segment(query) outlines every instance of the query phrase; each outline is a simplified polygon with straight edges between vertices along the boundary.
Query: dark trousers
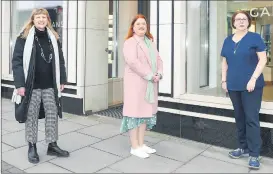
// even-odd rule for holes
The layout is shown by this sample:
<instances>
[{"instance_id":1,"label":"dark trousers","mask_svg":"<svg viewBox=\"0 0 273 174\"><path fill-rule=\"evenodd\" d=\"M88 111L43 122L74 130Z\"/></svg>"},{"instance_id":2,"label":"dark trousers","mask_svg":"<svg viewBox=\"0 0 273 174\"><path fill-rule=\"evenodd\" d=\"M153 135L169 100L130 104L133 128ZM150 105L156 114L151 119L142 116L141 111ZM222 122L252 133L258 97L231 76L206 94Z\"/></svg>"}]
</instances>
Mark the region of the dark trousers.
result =
<instances>
[{"instance_id":1,"label":"dark trousers","mask_svg":"<svg viewBox=\"0 0 273 174\"><path fill-rule=\"evenodd\" d=\"M262 143L261 139L260 130L259 113L261 106L262 97L263 89L256 89L252 92L244 91L229 91L229 95L233 105L234 109L236 123L239 143L240 148L242 149L249 150L249 155L254 157L258 157L260 154L261 143Z\"/></svg>"}]
</instances>

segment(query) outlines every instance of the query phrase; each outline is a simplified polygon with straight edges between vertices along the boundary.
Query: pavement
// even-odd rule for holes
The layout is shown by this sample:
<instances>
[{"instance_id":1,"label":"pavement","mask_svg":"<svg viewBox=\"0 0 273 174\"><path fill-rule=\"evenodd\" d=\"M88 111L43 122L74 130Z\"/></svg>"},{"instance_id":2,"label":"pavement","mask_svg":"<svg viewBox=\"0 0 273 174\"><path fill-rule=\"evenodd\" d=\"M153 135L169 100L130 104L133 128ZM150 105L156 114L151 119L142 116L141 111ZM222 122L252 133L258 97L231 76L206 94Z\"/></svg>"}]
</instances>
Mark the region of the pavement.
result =
<instances>
[{"instance_id":1,"label":"pavement","mask_svg":"<svg viewBox=\"0 0 273 174\"><path fill-rule=\"evenodd\" d=\"M157 133L153 132L147 132L145 139L146 144L156 149L157 153L152 155L147 159L141 159L131 155L130 152L129 138L127 133L119 134L120 121L122 120L103 116L94 115L86 117L64 113L64 118L59 120L59 139L58 143L60 147L70 152L70 158L59 158L46 155L47 145L44 140L44 120L39 120L39 130L37 147L41 162L35 165L28 162L27 157L27 151L28 147L25 141L25 125L17 122L14 118L14 106L8 99L2 99L2 144L2 173L193 173L228 173L268 173L273 172L273 158L262 157L262 165L259 171L249 170L247 166L247 158L232 160L226 155L230 149L223 148L188 140Z\"/></svg>"}]
</instances>

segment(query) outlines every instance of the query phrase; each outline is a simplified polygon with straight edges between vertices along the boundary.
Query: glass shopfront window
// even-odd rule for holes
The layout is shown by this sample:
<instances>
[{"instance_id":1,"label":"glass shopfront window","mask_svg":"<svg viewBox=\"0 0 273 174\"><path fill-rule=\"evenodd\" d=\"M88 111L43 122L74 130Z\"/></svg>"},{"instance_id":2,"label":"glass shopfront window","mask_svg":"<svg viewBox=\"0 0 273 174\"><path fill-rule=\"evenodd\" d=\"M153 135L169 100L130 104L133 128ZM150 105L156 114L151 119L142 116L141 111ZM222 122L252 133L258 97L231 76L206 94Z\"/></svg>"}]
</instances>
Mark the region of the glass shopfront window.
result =
<instances>
[{"instance_id":1,"label":"glass shopfront window","mask_svg":"<svg viewBox=\"0 0 273 174\"><path fill-rule=\"evenodd\" d=\"M273 33L273 1L187 1L188 14L187 15L187 93L224 97L228 95L221 89L221 60L220 53L223 42L226 37L234 32L234 30L231 26L231 18L234 12L241 10L249 12L252 17L253 22L249 30L261 34L262 37L267 46L267 54L268 62L263 73L265 78L266 84L264 91L263 100L266 101L273 101L273 59L272 55L273 47L272 49Z\"/></svg>"},{"instance_id":2,"label":"glass shopfront window","mask_svg":"<svg viewBox=\"0 0 273 174\"><path fill-rule=\"evenodd\" d=\"M12 58L12 55L15 44L15 42L17 37L20 33L23 27L29 18L34 8L44 8L48 10L51 21L52 27L57 31L60 36L60 40L63 44L63 50L64 54L66 54L67 48L66 49L67 31L67 1L11 1L11 55ZM11 67L11 62L10 65Z\"/></svg>"},{"instance_id":3,"label":"glass shopfront window","mask_svg":"<svg viewBox=\"0 0 273 174\"><path fill-rule=\"evenodd\" d=\"M117 1L109 0L109 19L108 38L108 47L106 50L107 53L108 51L108 78L117 78L118 76L118 53L117 55L118 49L117 41L118 33L118 3Z\"/></svg>"}]
</instances>

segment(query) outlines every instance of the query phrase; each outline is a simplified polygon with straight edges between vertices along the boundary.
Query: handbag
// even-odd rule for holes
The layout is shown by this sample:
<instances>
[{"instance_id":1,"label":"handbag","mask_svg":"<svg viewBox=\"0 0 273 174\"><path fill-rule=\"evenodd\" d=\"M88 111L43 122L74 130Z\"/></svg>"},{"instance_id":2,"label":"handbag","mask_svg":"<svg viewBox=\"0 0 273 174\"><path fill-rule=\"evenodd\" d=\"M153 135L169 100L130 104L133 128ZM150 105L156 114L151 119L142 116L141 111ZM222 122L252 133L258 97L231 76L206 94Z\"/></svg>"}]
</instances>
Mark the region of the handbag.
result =
<instances>
[{"instance_id":1,"label":"handbag","mask_svg":"<svg viewBox=\"0 0 273 174\"><path fill-rule=\"evenodd\" d=\"M21 102L19 104L15 103L15 117L16 121L18 121L20 123L25 123L27 119L26 113L27 109L27 97L22 97Z\"/></svg>"},{"instance_id":2,"label":"handbag","mask_svg":"<svg viewBox=\"0 0 273 174\"><path fill-rule=\"evenodd\" d=\"M26 119L27 119L26 115L27 107L27 97L18 95L17 93L17 89L14 89L11 101L15 103L15 117L16 121L18 121L20 123L25 123Z\"/></svg>"}]
</instances>

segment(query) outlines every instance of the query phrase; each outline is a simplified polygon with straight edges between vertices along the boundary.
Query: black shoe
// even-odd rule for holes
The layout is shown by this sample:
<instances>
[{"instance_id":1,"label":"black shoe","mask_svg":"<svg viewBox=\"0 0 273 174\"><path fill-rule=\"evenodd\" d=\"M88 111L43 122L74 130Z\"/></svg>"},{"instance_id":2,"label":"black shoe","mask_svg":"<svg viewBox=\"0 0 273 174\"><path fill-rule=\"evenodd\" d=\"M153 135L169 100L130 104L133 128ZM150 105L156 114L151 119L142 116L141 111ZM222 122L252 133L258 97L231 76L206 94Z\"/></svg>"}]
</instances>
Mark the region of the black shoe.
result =
<instances>
[{"instance_id":1,"label":"black shoe","mask_svg":"<svg viewBox=\"0 0 273 174\"><path fill-rule=\"evenodd\" d=\"M37 152L37 148L35 143L30 143L29 141L28 145L29 144L28 154L28 158L29 162L34 164L39 163L39 157Z\"/></svg>"},{"instance_id":2,"label":"black shoe","mask_svg":"<svg viewBox=\"0 0 273 174\"><path fill-rule=\"evenodd\" d=\"M61 149L59 148L56 142L52 142L54 143L49 143L47 153L47 155L61 157L69 157L69 152Z\"/></svg>"}]
</instances>

